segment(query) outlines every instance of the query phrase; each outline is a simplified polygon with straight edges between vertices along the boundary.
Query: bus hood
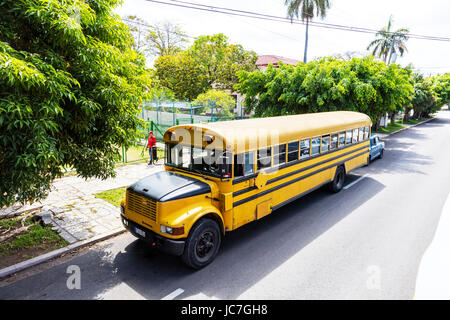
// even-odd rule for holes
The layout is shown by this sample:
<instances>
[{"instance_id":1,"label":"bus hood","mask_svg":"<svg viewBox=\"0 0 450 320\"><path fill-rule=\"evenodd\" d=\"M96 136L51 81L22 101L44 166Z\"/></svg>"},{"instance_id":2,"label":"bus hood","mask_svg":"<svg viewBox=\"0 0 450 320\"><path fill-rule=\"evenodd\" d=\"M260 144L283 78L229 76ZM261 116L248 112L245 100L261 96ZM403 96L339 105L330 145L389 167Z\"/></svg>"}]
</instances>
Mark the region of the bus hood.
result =
<instances>
[{"instance_id":1,"label":"bus hood","mask_svg":"<svg viewBox=\"0 0 450 320\"><path fill-rule=\"evenodd\" d=\"M211 189L208 184L193 178L172 172L163 171L148 176L136 182L127 189L134 192L157 201L162 202L180 199L203 194L210 193Z\"/></svg>"}]
</instances>

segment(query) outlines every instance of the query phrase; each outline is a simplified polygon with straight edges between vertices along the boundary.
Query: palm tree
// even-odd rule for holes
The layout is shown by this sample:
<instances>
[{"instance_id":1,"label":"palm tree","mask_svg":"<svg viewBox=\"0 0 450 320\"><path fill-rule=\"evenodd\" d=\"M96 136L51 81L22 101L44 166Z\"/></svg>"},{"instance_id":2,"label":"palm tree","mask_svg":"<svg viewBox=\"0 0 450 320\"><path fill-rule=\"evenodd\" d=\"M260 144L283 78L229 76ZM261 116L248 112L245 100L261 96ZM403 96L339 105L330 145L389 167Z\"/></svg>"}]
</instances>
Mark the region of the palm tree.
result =
<instances>
[{"instance_id":1,"label":"palm tree","mask_svg":"<svg viewBox=\"0 0 450 320\"><path fill-rule=\"evenodd\" d=\"M388 22L388 25L384 27L375 34L377 38L371 42L367 48L368 51L373 47L372 54L377 57L382 59L386 64L390 64L393 54L400 54L401 57L407 49L405 43L408 39L409 28L402 28L395 31L391 31L392 26L393 22L393 18L391 15Z\"/></svg>"},{"instance_id":2,"label":"palm tree","mask_svg":"<svg viewBox=\"0 0 450 320\"><path fill-rule=\"evenodd\" d=\"M306 31L305 40L304 61L306 64L307 60L308 38L309 21L315 16L319 16L323 19L326 15L327 9L331 8L329 0L285 0L285 4L288 8L288 17L292 20L294 17L299 18L303 21L307 20L306 21Z\"/></svg>"}]
</instances>

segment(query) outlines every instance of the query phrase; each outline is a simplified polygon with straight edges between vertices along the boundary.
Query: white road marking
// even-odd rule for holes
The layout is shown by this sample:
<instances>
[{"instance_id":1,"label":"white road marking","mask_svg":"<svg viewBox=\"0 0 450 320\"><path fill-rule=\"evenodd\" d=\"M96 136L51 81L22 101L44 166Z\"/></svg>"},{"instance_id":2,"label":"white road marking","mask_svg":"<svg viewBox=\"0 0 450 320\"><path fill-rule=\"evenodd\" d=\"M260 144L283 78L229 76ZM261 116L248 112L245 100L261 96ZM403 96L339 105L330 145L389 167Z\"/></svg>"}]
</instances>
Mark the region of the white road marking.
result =
<instances>
[{"instance_id":1,"label":"white road marking","mask_svg":"<svg viewBox=\"0 0 450 320\"><path fill-rule=\"evenodd\" d=\"M344 191L345 190L351 187L360 181L364 179L367 175L364 175L358 178L358 179L351 183L346 186L343 187Z\"/></svg>"},{"instance_id":2,"label":"white road marking","mask_svg":"<svg viewBox=\"0 0 450 320\"><path fill-rule=\"evenodd\" d=\"M124 300L122 299L131 300L145 300L146 298L139 293L134 289L129 286L125 283L120 283L115 286L96 296L95 299L110 300Z\"/></svg>"},{"instance_id":3,"label":"white road marking","mask_svg":"<svg viewBox=\"0 0 450 320\"><path fill-rule=\"evenodd\" d=\"M177 289L171 293L161 299L162 300L172 300L176 297L183 293L184 291L183 289L179 288Z\"/></svg>"}]
</instances>

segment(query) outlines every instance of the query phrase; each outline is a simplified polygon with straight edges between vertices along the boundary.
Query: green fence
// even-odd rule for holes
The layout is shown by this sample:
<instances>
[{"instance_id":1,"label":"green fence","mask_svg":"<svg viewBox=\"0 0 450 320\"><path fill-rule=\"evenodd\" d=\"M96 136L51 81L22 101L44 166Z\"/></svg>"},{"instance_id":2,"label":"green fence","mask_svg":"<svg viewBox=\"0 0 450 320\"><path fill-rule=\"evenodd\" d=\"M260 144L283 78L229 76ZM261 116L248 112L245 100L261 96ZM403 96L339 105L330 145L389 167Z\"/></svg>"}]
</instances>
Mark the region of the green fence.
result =
<instances>
[{"instance_id":1,"label":"green fence","mask_svg":"<svg viewBox=\"0 0 450 320\"><path fill-rule=\"evenodd\" d=\"M239 116L225 116L220 113L220 110L201 105L196 105L188 102L170 101L147 101L141 106L140 118L145 121L145 126L140 128L141 137L136 144L127 150L121 147L121 162L126 163L135 162L149 159L149 155L146 149L149 131L152 131L158 142L162 142L164 133L167 129L173 126L185 124L190 124L206 122L229 121L246 118L243 115ZM163 150L159 149L158 153L160 158L164 156Z\"/></svg>"}]
</instances>

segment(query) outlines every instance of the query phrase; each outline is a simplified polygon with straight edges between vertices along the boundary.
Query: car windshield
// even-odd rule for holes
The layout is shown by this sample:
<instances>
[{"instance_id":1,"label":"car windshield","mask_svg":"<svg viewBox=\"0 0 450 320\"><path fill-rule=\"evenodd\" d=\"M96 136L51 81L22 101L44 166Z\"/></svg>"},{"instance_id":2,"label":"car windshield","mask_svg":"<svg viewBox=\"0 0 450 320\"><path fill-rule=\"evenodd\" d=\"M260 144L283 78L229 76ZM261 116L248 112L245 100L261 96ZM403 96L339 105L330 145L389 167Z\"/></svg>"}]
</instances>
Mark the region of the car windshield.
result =
<instances>
[{"instance_id":1,"label":"car windshield","mask_svg":"<svg viewBox=\"0 0 450 320\"><path fill-rule=\"evenodd\" d=\"M231 154L222 150L202 148L177 144L166 144L167 151L166 164L172 166L188 171L223 178L231 178Z\"/></svg>"}]
</instances>

